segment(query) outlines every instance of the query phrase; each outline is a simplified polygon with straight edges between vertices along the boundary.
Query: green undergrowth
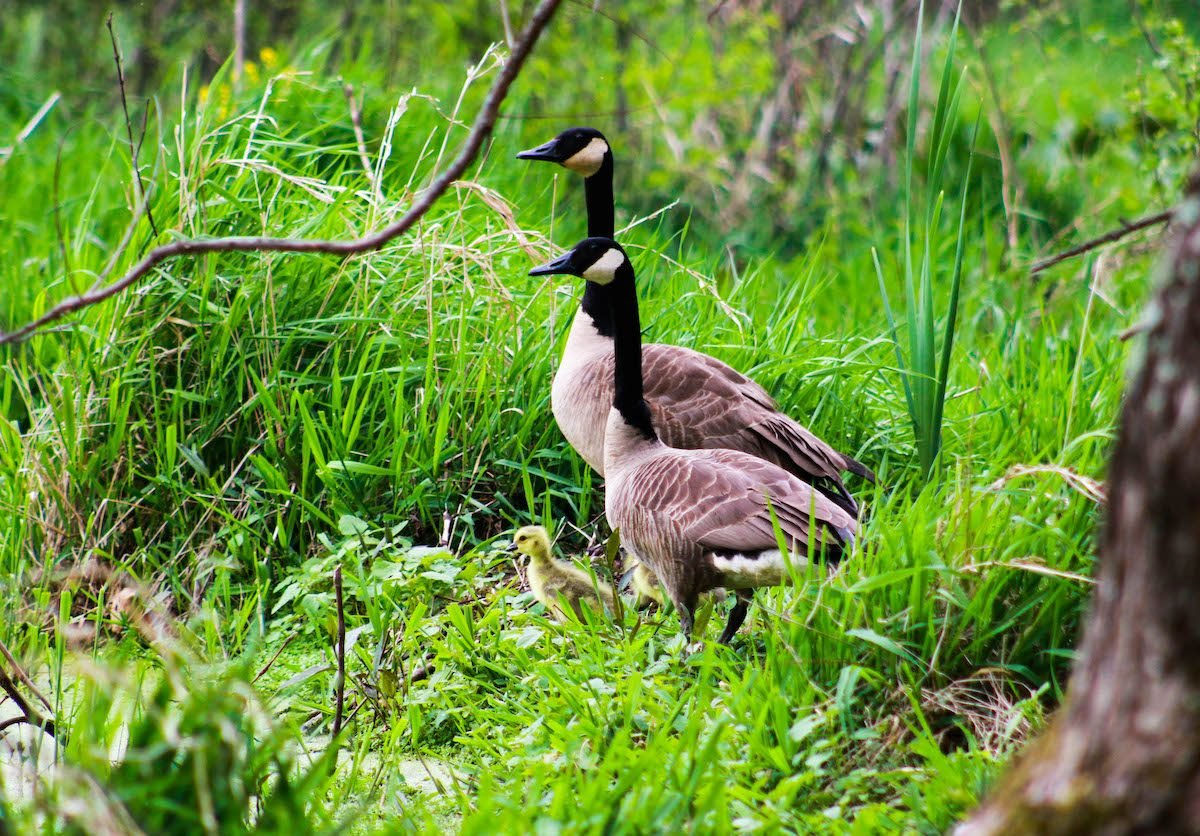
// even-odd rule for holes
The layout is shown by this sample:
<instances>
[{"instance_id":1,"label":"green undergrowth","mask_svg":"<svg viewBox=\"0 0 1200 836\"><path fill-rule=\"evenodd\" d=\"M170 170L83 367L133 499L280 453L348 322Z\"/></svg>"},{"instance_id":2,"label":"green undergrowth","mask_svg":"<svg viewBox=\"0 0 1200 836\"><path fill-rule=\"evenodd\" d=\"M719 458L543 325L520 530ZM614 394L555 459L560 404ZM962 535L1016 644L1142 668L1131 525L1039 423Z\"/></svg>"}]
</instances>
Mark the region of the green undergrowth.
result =
<instances>
[{"instance_id":1,"label":"green undergrowth","mask_svg":"<svg viewBox=\"0 0 1200 836\"><path fill-rule=\"evenodd\" d=\"M561 439L549 411L549 386L579 288L527 277L527 271L583 233L581 185L568 172L511 158L565 126L558 120L502 120L487 153L408 235L354 258L231 253L168 262L129 291L0 356L0 636L48 693L64 744L35 793L3 772L0 830L85 831L99 822L151 832L329 831L644 832L653 830L941 833L969 808L1062 693L1090 580L1105 467L1134 325L1150 285L1150 254L1120 249L1031 278L1023 268L1064 227L1063 243L1154 200L1140 175L1153 163L1162 182L1178 183L1181 139L1152 162L1153 139L1128 142L1134 121L1175 101L1123 30L1114 62L1080 78L1078 53L1109 25L1095 15L1079 26L1039 21L1062 40L1043 54L1003 19L984 29L995 72L1021 78L1005 99L1025 188L1016 249L1009 249L999 153L986 111L979 57L961 42L948 61L945 30L931 29L926 91L963 76L958 112L928 131L935 100L918 98L912 176L926 189L925 159L942 159L941 214L914 209L911 241L895 183L841 166L828 209L783 225L813 228L808 238L777 243L772 204L753 205L742 228L721 232L701 203L731 157L700 142L677 167L656 150L667 132L635 122L638 151L618 180L618 226L637 268L646 338L707 350L755 377L793 416L879 473L879 484L851 483L866 509L859 545L837 573L762 592L732 648L715 647L717 616L700 651L684 649L673 614L634 611L567 625L548 620L503 548L514 525L547 523L566 552L605 542L602 485ZM178 238L242 233L349 238L393 221L457 149L502 53L490 50L464 82L460 63L413 89L373 62L313 37L262 56L254 78L172 76L154 103L141 156L155 228L142 217L111 274L127 270L149 246ZM10 241L0 257L0 329L25 321L103 273L137 204L121 117L72 98L0 160L0 209ZM939 372L941 445L919 450L894 346L913 337L902 315L892 331L879 288L902 300L907 258L928 242L928 333L943 331L960 239L962 260L953 343ZM515 86L505 112L564 112L571 92L552 87L561 40ZM28 72L0 75L0 144L7 144L47 96ZM342 568L347 638L346 731L331 745L336 689L334 570ZM131 590L167 609L172 636L153 635L122 593ZM112 571L99 586L69 572L88 559ZM344 80L362 101L360 149L346 103ZM1129 65L1143 68L1138 94L1108 76ZM65 623L96 632L81 650L67 647ZM664 125L688 118L686 89ZM604 123L623 167L621 134ZM1070 76L1080 88L1060 91L1049 82Z\"/></svg>"}]
</instances>

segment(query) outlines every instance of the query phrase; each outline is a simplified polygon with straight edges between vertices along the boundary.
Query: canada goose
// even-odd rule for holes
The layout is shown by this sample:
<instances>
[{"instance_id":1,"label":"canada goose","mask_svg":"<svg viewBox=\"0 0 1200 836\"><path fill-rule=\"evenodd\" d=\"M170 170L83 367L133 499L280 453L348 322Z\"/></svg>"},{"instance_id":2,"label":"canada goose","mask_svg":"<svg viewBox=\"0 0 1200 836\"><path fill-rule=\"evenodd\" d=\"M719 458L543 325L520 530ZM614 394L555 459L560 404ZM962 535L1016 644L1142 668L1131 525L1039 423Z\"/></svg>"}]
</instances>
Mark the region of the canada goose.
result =
<instances>
[{"instance_id":1,"label":"canada goose","mask_svg":"<svg viewBox=\"0 0 1200 836\"><path fill-rule=\"evenodd\" d=\"M809 482L854 517L859 508L842 483L841 472L849 471L874 481L874 474L866 466L836 450L780 410L766 390L726 364L706 354L679 346L652 343L642 348L646 397L655 429L668 446L684 449L734 449L765 459ZM606 285L588 280L550 391L552 410L562 434L591 467L605 476L604 451L605 427L613 393L612 373L613 325ZM518 153L518 159L552 161L584 176L589 236L614 238L613 155L605 136L591 127L569 128L544 145Z\"/></svg>"},{"instance_id":2,"label":"canada goose","mask_svg":"<svg viewBox=\"0 0 1200 836\"><path fill-rule=\"evenodd\" d=\"M644 392L660 369L642 362L640 330L634 272L625 251L612 239L592 236L554 261L531 270L532 275L573 275L608 288L614 333L614 390L605 433L606 517L626 548L655 574L679 613L684 634L691 636L698 595L721 586L741 593L719 641L728 642L746 615L747 590L784 581L788 562L803 566L810 546L833 564L853 542L857 519L838 504L780 466L746 452L730 449L674 449L659 438ZM776 537L776 520L787 550L784 554Z\"/></svg>"},{"instance_id":3,"label":"canada goose","mask_svg":"<svg viewBox=\"0 0 1200 836\"><path fill-rule=\"evenodd\" d=\"M534 596L561 620L566 620L564 605L569 606L578 618L582 619L581 606L595 604L598 600L610 613L614 611L614 594L611 586L568 563L553 557L549 538L545 528L538 526L527 526L516 530L510 549L529 556L528 579Z\"/></svg>"}]
</instances>

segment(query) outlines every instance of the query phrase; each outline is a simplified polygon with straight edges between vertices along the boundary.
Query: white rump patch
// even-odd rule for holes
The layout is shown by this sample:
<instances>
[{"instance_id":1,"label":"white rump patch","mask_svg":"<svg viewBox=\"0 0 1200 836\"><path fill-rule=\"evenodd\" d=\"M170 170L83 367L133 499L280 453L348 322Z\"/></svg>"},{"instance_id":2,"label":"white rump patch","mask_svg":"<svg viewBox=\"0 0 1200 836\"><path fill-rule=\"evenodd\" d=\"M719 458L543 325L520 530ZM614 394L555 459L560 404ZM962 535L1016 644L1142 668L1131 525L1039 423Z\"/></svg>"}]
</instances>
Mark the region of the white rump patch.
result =
<instances>
[{"instance_id":1,"label":"white rump patch","mask_svg":"<svg viewBox=\"0 0 1200 836\"><path fill-rule=\"evenodd\" d=\"M603 164L604 155L608 152L609 146L604 140L598 137L593 137L587 145L567 159L561 164L568 169L580 174L585 177L589 177L597 172Z\"/></svg>"},{"instance_id":2,"label":"white rump patch","mask_svg":"<svg viewBox=\"0 0 1200 836\"><path fill-rule=\"evenodd\" d=\"M606 285L612 282L616 272L625 262L625 256L620 250L613 248L607 251L581 274L584 278L602 285Z\"/></svg>"},{"instance_id":3,"label":"white rump patch","mask_svg":"<svg viewBox=\"0 0 1200 836\"><path fill-rule=\"evenodd\" d=\"M723 584L730 588L747 588L761 586L779 585L788 579L787 562L794 571L802 571L808 567L808 561L806 557L795 555L788 555L786 564L785 557L777 548L755 553L736 553L729 555L713 555L712 562L715 569L722 574Z\"/></svg>"}]
</instances>

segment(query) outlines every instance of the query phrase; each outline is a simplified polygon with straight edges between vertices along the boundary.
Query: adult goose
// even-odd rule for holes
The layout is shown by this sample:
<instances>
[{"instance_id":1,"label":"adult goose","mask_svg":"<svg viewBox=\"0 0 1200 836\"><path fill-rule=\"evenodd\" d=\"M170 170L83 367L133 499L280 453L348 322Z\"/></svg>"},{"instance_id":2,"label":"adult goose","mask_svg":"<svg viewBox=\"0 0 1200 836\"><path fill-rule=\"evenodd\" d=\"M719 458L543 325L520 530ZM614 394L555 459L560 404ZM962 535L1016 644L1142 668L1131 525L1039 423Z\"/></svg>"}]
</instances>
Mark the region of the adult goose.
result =
<instances>
[{"instance_id":1,"label":"adult goose","mask_svg":"<svg viewBox=\"0 0 1200 836\"><path fill-rule=\"evenodd\" d=\"M809 482L853 516L859 509L842 482L841 472L848 471L874 481L874 475L866 466L836 450L780 410L765 389L721 361L703 353L675 345L651 344L644 346L645 395L656 431L668 446L684 449L734 449L773 463ZM597 281L588 280L551 391L552 411L564 436L589 465L603 475L605 426L613 392L612 363L614 329L609 301L610 289ZM589 236L614 237L613 154L605 137L594 128L571 128L545 144L518 154L518 159L552 161L584 176Z\"/></svg>"},{"instance_id":2,"label":"adult goose","mask_svg":"<svg viewBox=\"0 0 1200 836\"><path fill-rule=\"evenodd\" d=\"M727 644L745 617L748 590L785 581L788 563L802 566L812 550L835 563L853 543L858 521L847 510L778 465L743 451L728 449L675 449L661 439L645 396L654 383L655 366L643 362L634 270L624 250L610 238L590 237L559 258L531 271L531 275L573 275L607 289L614 344L613 391L604 437L605 506L608 523L620 532L622 544L653 572L678 611L684 633L691 636L697 598L705 591L725 586L741 593L719 641ZM781 552L775 529L776 521L787 552Z\"/></svg>"}]
</instances>

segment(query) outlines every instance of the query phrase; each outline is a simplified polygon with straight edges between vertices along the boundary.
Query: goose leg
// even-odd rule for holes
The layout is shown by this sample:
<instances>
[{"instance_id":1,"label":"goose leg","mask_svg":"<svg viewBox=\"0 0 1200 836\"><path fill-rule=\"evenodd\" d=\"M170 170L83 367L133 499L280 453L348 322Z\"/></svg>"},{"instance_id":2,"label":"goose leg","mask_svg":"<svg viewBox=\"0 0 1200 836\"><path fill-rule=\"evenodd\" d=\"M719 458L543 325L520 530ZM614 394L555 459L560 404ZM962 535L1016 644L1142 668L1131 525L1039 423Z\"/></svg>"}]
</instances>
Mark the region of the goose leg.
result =
<instances>
[{"instance_id":1,"label":"goose leg","mask_svg":"<svg viewBox=\"0 0 1200 836\"><path fill-rule=\"evenodd\" d=\"M681 628L685 638L690 640L694 629L696 604L698 596L694 593L686 596L677 590L667 588L667 594L679 615Z\"/></svg>"},{"instance_id":2,"label":"goose leg","mask_svg":"<svg viewBox=\"0 0 1200 836\"><path fill-rule=\"evenodd\" d=\"M685 637L690 640L694 629L694 608L687 606L684 602L676 601L675 605L679 614L681 629Z\"/></svg>"},{"instance_id":3,"label":"goose leg","mask_svg":"<svg viewBox=\"0 0 1200 836\"><path fill-rule=\"evenodd\" d=\"M719 643L728 645L744 621L748 610L748 604L752 598L753 592L749 590L737 590L735 594L736 600L734 607L730 611L726 625L718 640Z\"/></svg>"}]
</instances>

